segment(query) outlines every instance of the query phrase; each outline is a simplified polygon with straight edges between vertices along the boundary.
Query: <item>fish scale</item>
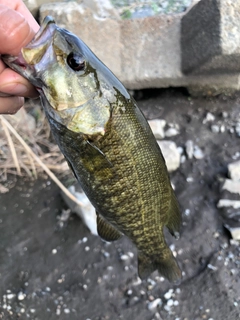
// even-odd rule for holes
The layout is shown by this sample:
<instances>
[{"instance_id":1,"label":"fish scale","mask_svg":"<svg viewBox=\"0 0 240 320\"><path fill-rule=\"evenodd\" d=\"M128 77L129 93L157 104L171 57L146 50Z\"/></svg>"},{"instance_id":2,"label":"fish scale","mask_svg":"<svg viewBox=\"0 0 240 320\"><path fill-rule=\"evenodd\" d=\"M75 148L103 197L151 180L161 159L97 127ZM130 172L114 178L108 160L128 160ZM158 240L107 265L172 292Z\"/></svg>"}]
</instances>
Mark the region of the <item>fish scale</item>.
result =
<instances>
[{"instance_id":1,"label":"fish scale","mask_svg":"<svg viewBox=\"0 0 240 320\"><path fill-rule=\"evenodd\" d=\"M150 128L146 120L133 99L121 83L111 72L92 52L82 41L68 31L57 26L51 17L46 17L36 37L24 48L18 57L3 55L4 61L13 69L28 79L39 91L41 99L55 139L81 186L96 209L97 214L98 234L107 241L117 240L123 234L129 237L138 249L138 273L141 278L147 278L155 269L171 281L175 281L181 277L181 272L171 251L165 242L163 230L166 225L172 235L178 236L181 222L181 216L178 204L172 188L163 156Z\"/></svg>"}]
</instances>

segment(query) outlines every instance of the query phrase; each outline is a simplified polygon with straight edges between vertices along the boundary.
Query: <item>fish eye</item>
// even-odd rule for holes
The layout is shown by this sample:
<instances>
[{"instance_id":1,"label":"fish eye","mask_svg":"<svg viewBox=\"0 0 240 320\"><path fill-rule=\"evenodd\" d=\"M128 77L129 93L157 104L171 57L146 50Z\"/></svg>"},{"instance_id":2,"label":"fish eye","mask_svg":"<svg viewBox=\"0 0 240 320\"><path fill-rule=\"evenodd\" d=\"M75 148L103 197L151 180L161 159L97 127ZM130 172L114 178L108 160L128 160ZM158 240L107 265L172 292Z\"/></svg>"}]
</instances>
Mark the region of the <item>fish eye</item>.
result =
<instances>
[{"instance_id":1,"label":"fish eye","mask_svg":"<svg viewBox=\"0 0 240 320\"><path fill-rule=\"evenodd\" d=\"M85 61L82 55L71 52L67 57L67 62L70 68L74 70L75 71L80 71L85 69Z\"/></svg>"}]
</instances>

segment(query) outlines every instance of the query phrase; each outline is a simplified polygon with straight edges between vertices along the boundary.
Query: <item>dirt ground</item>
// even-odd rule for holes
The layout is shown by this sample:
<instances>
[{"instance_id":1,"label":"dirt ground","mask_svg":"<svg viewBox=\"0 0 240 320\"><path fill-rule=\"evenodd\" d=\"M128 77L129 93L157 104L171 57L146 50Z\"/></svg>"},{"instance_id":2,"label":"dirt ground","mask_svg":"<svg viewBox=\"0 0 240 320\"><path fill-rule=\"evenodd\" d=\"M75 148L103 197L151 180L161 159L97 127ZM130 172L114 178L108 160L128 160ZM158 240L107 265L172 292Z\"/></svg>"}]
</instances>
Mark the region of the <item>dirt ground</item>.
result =
<instances>
[{"instance_id":1,"label":"dirt ground","mask_svg":"<svg viewBox=\"0 0 240 320\"><path fill-rule=\"evenodd\" d=\"M19 179L9 193L0 194L0 319L18 319L51 320L59 319L84 320L155 320L159 319L168 320L235 320L240 319L240 244L230 240L230 233L223 227L222 212L215 206L221 196L220 183L227 175L227 164L240 157L239 148L240 139L233 130L240 120L240 94L233 97L191 98L184 90L168 89L166 90L149 90L137 93L136 97L140 106L148 119L160 118L179 125L180 134L170 138L179 146L185 148L186 141L190 139L203 150L204 155L202 159L186 159L171 176L183 213L183 226L180 240L176 241L167 234L168 242L175 254L183 272L183 278L180 284L174 285L165 280L155 273L146 281L141 282L137 276L137 258L136 249L126 237L111 244L103 243L98 237L91 235L78 217L74 215L66 222L60 222L59 217L66 208L61 198L59 190L49 179L32 182ZM223 128L219 133L212 132L210 122L202 123L209 111L216 117L213 123Z\"/></svg>"}]
</instances>

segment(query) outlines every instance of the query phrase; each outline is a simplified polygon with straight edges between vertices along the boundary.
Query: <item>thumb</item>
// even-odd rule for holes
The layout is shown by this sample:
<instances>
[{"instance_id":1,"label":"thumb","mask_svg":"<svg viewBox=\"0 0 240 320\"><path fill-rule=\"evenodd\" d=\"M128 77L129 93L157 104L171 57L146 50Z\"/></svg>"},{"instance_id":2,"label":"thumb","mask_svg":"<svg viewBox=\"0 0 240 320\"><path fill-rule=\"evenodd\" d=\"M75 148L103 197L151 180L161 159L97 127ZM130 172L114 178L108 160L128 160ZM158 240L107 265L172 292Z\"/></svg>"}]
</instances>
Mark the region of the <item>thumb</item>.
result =
<instances>
[{"instance_id":1,"label":"thumb","mask_svg":"<svg viewBox=\"0 0 240 320\"><path fill-rule=\"evenodd\" d=\"M1 42L0 50L0 54L9 54L16 55L20 52L21 48L28 44L33 38L35 33L23 15L13 10L6 6L0 4L0 44Z\"/></svg>"}]
</instances>

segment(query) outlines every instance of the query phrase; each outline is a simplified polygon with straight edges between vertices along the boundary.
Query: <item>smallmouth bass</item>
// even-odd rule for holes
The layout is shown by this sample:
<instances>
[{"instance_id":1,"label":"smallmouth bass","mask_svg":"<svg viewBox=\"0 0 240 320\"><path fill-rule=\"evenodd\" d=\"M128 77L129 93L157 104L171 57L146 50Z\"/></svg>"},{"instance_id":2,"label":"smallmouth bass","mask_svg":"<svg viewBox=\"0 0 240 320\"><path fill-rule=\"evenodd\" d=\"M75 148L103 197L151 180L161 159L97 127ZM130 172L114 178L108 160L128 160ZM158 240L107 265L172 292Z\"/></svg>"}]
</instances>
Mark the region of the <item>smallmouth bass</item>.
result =
<instances>
[{"instance_id":1,"label":"smallmouth bass","mask_svg":"<svg viewBox=\"0 0 240 320\"><path fill-rule=\"evenodd\" d=\"M79 182L82 188L96 209L97 217L97 227L100 237L107 241L113 241L119 239L123 234L129 237L138 249L138 273L141 278L146 278L155 270L171 281L175 281L181 277L181 272L175 259L164 238L163 229L165 225L173 236L178 237L181 223L181 216L178 204L171 185L165 162L160 149L146 120L133 99L123 85L80 39L68 31L57 26L51 17L46 17L40 29L33 39L21 52L17 57L6 55L2 56L3 60L14 70L26 78L37 88L54 136L71 169Z\"/></svg>"}]
</instances>

